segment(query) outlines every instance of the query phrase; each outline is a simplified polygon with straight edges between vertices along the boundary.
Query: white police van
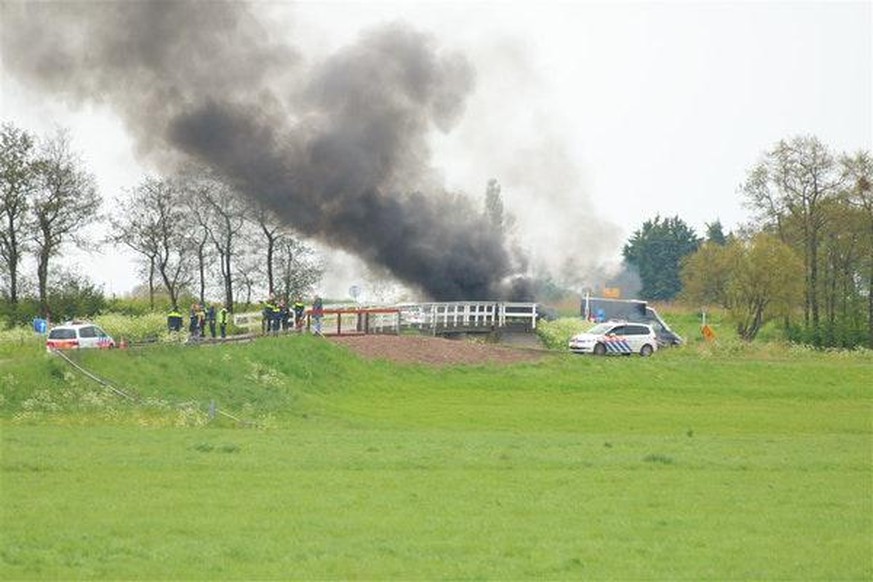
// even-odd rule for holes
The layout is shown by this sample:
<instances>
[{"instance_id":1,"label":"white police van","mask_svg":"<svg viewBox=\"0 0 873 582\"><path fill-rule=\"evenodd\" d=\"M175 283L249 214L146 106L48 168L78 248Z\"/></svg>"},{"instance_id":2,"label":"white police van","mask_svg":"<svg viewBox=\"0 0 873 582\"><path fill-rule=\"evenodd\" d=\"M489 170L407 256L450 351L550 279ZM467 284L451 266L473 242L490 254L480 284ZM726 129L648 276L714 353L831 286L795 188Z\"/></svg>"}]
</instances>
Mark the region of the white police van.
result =
<instances>
[{"instance_id":1,"label":"white police van","mask_svg":"<svg viewBox=\"0 0 873 582\"><path fill-rule=\"evenodd\" d=\"M649 324L622 322L606 322L597 325L585 332L572 337L569 342L569 348L572 352L582 354L607 355L627 355L636 353L644 357L652 355L658 348L658 342L657 335Z\"/></svg>"},{"instance_id":2,"label":"white police van","mask_svg":"<svg viewBox=\"0 0 873 582\"><path fill-rule=\"evenodd\" d=\"M100 327L92 323L73 321L55 327L50 330L46 342L46 349L50 352L57 349L71 349L92 348L107 349L115 347L115 340Z\"/></svg>"}]
</instances>

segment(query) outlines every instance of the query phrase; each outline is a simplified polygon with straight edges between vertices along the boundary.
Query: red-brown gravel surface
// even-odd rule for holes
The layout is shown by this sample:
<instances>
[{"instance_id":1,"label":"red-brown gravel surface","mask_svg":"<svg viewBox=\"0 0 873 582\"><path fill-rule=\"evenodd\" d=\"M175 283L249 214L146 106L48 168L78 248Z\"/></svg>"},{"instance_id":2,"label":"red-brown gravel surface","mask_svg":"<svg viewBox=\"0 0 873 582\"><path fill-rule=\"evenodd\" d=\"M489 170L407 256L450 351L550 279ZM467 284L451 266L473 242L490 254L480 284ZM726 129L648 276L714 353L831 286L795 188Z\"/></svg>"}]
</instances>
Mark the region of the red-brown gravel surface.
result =
<instances>
[{"instance_id":1,"label":"red-brown gravel surface","mask_svg":"<svg viewBox=\"0 0 873 582\"><path fill-rule=\"evenodd\" d=\"M540 350L509 347L460 339L450 339L428 336L363 335L359 336L328 336L329 340L339 345L345 346L365 358L386 360L401 363L415 363L439 366L490 364L504 364L535 361L545 356L546 352Z\"/></svg>"}]
</instances>

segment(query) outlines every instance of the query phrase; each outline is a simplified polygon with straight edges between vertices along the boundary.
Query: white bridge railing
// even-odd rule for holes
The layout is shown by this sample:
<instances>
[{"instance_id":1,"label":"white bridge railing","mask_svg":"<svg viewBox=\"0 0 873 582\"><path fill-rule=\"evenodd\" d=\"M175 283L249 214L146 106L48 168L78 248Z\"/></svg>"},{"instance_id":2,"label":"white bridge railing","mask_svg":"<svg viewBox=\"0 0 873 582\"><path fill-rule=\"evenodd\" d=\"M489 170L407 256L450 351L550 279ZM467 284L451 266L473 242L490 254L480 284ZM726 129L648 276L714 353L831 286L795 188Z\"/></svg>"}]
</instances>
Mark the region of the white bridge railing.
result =
<instances>
[{"instance_id":1,"label":"white bridge railing","mask_svg":"<svg viewBox=\"0 0 873 582\"><path fill-rule=\"evenodd\" d=\"M481 301L483 302L448 302L409 304L399 305L402 326L431 330L435 332L456 330L461 331L488 331L498 329L513 328L531 331L536 330L537 308L536 303Z\"/></svg>"},{"instance_id":2,"label":"white bridge railing","mask_svg":"<svg viewBox=\"0 0 873 582\"><path fill-rule=\"evenodd\" d=\"M358 305L340 304L327 305L323 311L322 329L325 334L335 335L379 333L398 333L403 329L415 329L433 334L448 333L484 333L501 330L535 331L537 321L537 303L483 301L465 302L454 302L410 303L392 306L366 307ZM234 314L234 324L252 333L263 333L263 315L259 312ZM307 310L304 330L310 331L312 320L311 310Z\"/></svg>"}]
</instances>

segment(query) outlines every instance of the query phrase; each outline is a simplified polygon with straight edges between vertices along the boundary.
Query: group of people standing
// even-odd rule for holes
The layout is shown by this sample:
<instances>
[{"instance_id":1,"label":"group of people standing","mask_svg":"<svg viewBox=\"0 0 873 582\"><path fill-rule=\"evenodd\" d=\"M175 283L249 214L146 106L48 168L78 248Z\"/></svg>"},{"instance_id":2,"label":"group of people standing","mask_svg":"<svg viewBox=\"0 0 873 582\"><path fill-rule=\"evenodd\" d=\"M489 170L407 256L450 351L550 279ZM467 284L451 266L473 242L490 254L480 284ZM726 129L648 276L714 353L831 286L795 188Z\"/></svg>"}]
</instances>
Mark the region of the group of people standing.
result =
<instances>
[{"instance_id":1,"label":"group of people standing","mask_svg":"<svg viewBox=\"0 0 873 582\"><path fill-rule=\"evenodd\" d=\"M299 296L291 303L283 299L277 301L274 296L270 296L264 303L262 314L262 332L267 333L275 333L293 330L302 331L305 321L306 305ZM323 314L323 306L321 298L316 296L313 302L311 313L314 333L321 334L321 321Z\"/></svg>"},{"instance_id":2,"label":"group of people standing","mask_svg":"<svg viewBox=\"0 0 873 582\"><path fill-rule=\"evenodd\" d=\"M207 327L211 338L216 338L218 333L221 338L226 338L229 310L223 305L218 311L213 303L206 307L199 303L193 303L189 311L189 324L188 328L191 338L205 338ZM177 306L173 306L168 316L168 328L170 332L180 332L183 324L183 317Z\"/></svg>"},{"instance_id":3,"label":"group of people standing","mask_svg":"<svg viewBox=\"0 0 873 582\"><path fill-rule=\"evenodd\" d=\"M275 333L293 330L302 331L306 321L306 306L299 297L291 304L284 300L277 301L272 295L263 305L262 333ZM191 339L207 338L207 330L211 338L226 338L229 318L229 312L226 305L217 310L214 304L206 306L195 302L190 307L188 329ZM321 323L323 315L323 304L321 298L316 295L310 311L313 333L321 335ZM174 305L168 315L167 324L170 332L181 332L184 319L178 307Z\"/></svg>"}]
</instances>

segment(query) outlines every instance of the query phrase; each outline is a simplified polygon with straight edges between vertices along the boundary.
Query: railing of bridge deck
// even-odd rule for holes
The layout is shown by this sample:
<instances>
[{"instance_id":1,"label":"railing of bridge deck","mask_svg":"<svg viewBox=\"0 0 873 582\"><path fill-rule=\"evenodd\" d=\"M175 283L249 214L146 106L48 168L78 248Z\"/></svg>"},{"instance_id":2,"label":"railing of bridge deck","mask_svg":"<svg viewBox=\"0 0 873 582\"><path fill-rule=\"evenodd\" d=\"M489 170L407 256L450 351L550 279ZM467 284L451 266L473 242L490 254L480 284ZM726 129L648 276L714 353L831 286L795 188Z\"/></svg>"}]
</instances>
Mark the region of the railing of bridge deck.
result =
<instances>
[{"instance_id":1,"label":"railing of bridge deck","mask_svg":"<svg viewBox=\"0 0 873 582\"><path fill-rule=\"evenodd\" d=\"M451 329L455 328L470 331L483 330L493 330L511 327L519 327L532 331L536 329L537 311L535 303L482 301L478 302L448 302L409 304L401 307L401 325L434 331Z\"/></svg>"},{"instance_id":2,"label":"railing of bridge deck","mask_svg":"<svg viewBox=\"0 0 873 582\"><path fill-rule=\"evenodd\" d=\"M390 307L331 306L323 311L322 334L343 335L378 333L399 333L404 329L414 329L435 334L455 331L462 332L487 332L505 329L521 329L532 332L536 329L537 307L536 303L514 302L475 301L471 302L439 302L406 304ZM234 323L253 332L262 331L260 312L234 315ZM313 323L311 310L306 310L305 331L312 331Z\"/></svg>"}]
</instances>

